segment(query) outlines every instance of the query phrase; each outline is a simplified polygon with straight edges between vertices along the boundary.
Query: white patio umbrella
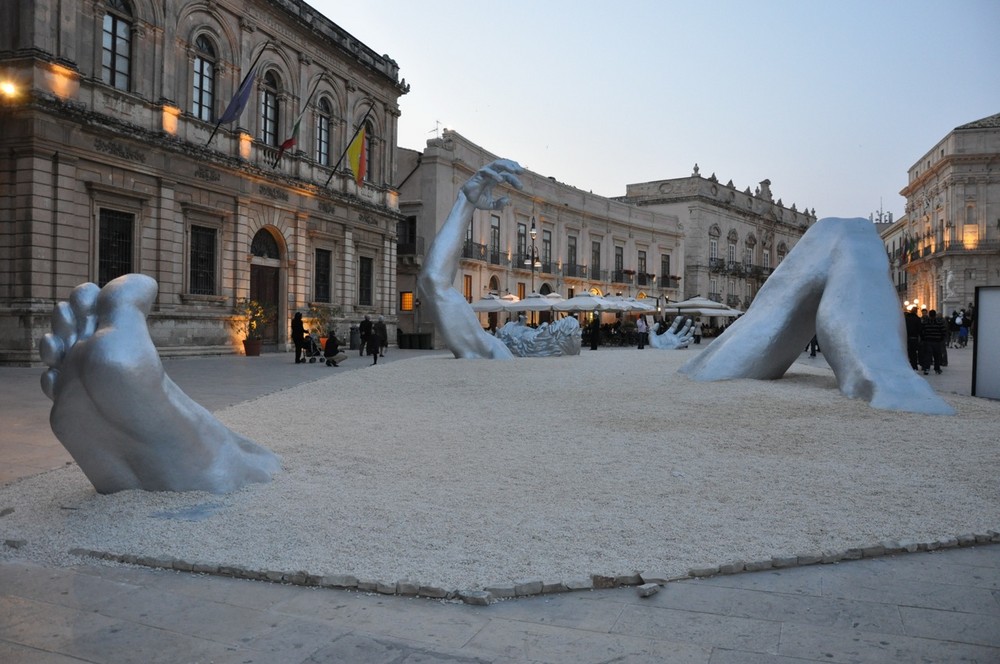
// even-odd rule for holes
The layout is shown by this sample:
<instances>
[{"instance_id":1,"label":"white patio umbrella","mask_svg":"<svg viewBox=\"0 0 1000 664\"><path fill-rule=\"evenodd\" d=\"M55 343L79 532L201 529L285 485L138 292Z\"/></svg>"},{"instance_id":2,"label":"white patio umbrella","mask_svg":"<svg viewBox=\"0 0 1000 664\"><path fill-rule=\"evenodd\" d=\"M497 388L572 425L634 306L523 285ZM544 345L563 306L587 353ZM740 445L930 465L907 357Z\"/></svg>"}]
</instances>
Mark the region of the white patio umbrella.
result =
<instances>
[{"instance_id":1,"label":"white patio umbrella","mask_svg":"<svg viewBox=\"0 0 1000 664\"><path fill-rule=\"evenodd\" d=\"M605 311L614 310L614 305L611 305L605 298L587 293L581 293L557 303L552 307L557 311Z\"/></svg>"},{"instance_id":2,"label":"white patio umbrella","mask_svg":"<svg viewBox=\"0 0 1000 664\"><path fill-rule=\"evenodd\" d=\"M507 301L494 294L490 293L471 305L474 312L481 313L487 313L504 311Z\"/></svg>"},{"instance_id":3,"label":"white patio umbrella","mask_svg":"<svg viewBox=\"0 0 1000 664\"><path fill-rule=\"evenodd\" d=\"M523 299L516 302L505 305L506 311L550 311L556 303L552 300L536 292L532 292Z\"/></svg>"},{"instance_id":4,"label":"white patio umbrella","mask_svg":"<svg viewBox=\"0 0 1000 664\"><path fill-rule=\"evenodd\" d=\"M670 303L665 307L666 311L678 314L708 316L732 317L742 315L744 312L738 310L727 306L719 302L701 296L697 296L675 303Z\"/></svg>"}]
</instances>

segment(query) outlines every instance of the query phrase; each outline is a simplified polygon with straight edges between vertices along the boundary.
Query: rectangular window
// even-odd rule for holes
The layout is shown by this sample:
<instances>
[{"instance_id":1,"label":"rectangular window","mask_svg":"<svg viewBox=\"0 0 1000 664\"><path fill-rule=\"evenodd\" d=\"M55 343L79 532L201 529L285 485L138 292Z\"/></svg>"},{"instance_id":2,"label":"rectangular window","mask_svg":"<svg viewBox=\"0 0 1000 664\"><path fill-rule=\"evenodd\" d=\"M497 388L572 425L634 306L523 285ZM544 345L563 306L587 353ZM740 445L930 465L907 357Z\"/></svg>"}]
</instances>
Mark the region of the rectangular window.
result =
<instances>
[{"instance_id":1,"label":"rectangular window","mask_svg":"<svg viewBox=\"0 0 1000 664\"><path fill-rule=\"evenodd\" d=\"M710 238L710 251L709 258L712 260L718 259L718 240L714 238Z\"/></svg>"},{"instance_id":2,"label":"rectangular window","mask_svg":"<svg viewBox=\"0 0 1000 664\"><path fill-rule=\"evenodd\" d=\"M551 272L551 268L549 267L552 261L552 235L550 230L542 230L542 253L543 271L547 272Z\"/></svg>"},{"instance_id":3,"label":"rectangular window","mask_svg":"<svg viewBox=\"0 0 1000 664\"><path fill-rule=\"evenodd\" d=\"M577 249L577 236L569 236L567 239L567 263L574 271L578 262Z\"/></svg>"},{"instance_id":4,"label":"rectangular window","mask_svg":"<svg viewBox=\"0 0 1000 664\"><path fill-rule=\"evenodd\" d=\"M102 287L115 278L133 272L133 258L134 214L101 208L99 215L98 280L98 286Z\"/></svg>"},{"instance_id":5,"label":"rectangular window","mask_svg":"<svg viewBox=\"0 0 1000 664\"><path fill-rule=\"evenodd\" d=\"M194 58L192 113L196 118L205 121L211 121L214 105L214 63L199 55Z\"/></svg>"},{"instance_id":6,"label":"rectangular window","mask_svg":"<svg viewBox=\"0 0 1000 664\"><path fill-rule=\"evenodd\" d=\"M320 303L332 303L332 251L324 249L316 249L315 254L315 268L314 301Z\"/></svg>"},{"instance_id":7,"label":"rectangular window","mask_svg":"<svg viewBox=\"0 0 1000 664\"><path fill-rule=\"evenodd\" d=\"M360 257L359 263L358 294L358 304L362 306L373 306L374 300L373 296L374 262L372 258L368 257Z\"/></svg>"},{"instance_id":8,"label":"rectangular window","mask_svg":"<svg viewBox=\"0 0 1000 664\"><path fill-rule=\"evenodd\" d=\"M102 81L118 89L129 90L130 68L130 58L131 24L119 16L109 13L104 16L103 25L102 66Z\"/></svg>"},{"instance_id":9,"label":"rectangular window","mask_svg":"<svg viewBox=\"0 0 1000 664\"><path fill-rule=\"evenodd\" d=\"M598 241L592 241L592 248L590 272L590 278L596 280L600 280L601 264L601 243Z\"/></svg>"},{"instance_id":10,"label":"rectangular window","mask_svg":"<svg viewBox=\"0 0 1000 664\"><path fill-rule=\"evenodd\" d=\"M646 251L640 250L637 255L637 270L639 274L644 275L647 273L647 266Z\"/></svg>"},{"instance_id":11,"label":"rectangular window","mask_svg":"<svg viewBox=\"0 0 1000 664\"><path fill-rule=\"evenodd\" d=\"M216 295L216 247L217 229L198 226L191 226L190 233L189 288L190 294L201 295Z\"/></svg>"},{"instance_id":12,"label":"rectangular window","mask_svg":"<svg viewBox=\"0 0 1000 664\"><path fill-rule=\"evenodd\" d=\"M472 303L472 275L463 275L463 294L468 303Z\"/></svg>"},{"instance_id":13,"label":"rectangular window","mask_svg":"<svg viewBox=\"0 0 1000 664\"><path fill-rule=\"evenodd\" d=\"M316 134L316 159L318 163L324 166L329 166L330 142L330 118L324 114L320 114L317 119Z\"/></svg>"},{"instance_id":14,"label":"rectangular window","mask_svg":"<svg viewBox=\"0 0 1000 664\"><path fill-rule=\"evenodd\" d=\"M728 260L731 264L736 262L736 244L730 243L728 246Z\"/></svg>"},{"instance_id":15,"label":"rectangular window","mask_svg":"<svg viewBox=\"0 0 1000 664\"><path fill-rule=\"evenodd\" d=\"M745 267L749 269L752 265L752 247L745 247L744 250L743 262Z\"/></svg>"},{"instance_id":16,"label":"rectangular window","mask_svg":"<svg viewBox=\"0 0 1000 664\"><path fill-rule=\"evenodd\" d=\"M669 286L668 279L671 275L671 256L668 254L661 254L660 282L663 287Z\"/></svg>"},{"instance_id":17,"label":"rectangular window","mask_svg":"<svg viewBox=\"0 0 1000 664\"><path fill-rule=\"evenodd\" d=\"M522 223L517 223L517 236L516 255L517 265L520 266L524 265L527 258L527 229L526 225Z\"/></svg>"},{"instance_id":18,"label":"rectangular window","mask_svg":"<svg viewBox=\"0 0 1000 664\"><path fill-rule=\"evenodd\" d=\"M412 291L404 291L400 292L399 307L400 311L405 312L411 312L414 308L414 295Z\"/></svg>"},{"instance_id":19,"label":"rectangular window","mask_svg":"<svg viewBox=\"0 0 1000 664\"><path fill-rule=\"evenodd\" d=\"M718 302L719 294L719 290L718 279L714 278L710 280L710 299L716 299Z\"/></svg>"},{"instance_id":20,"label":"rectangular window","mask_svg":"<svg viewBox=\"0 0 1000 664\"><path fill-rule=\"evenodd\" d=\"M769 269L771 262L770 251L765 249L762 256L763 266L765 269Z\"/></svg>"},{"instance_id":21,"label":"rectangular window","mask_svg":"<svg viewBox=\"0 0 1000 664\"><path fill-rule=\"evenodd\" d=\"M624 247L616 245L615 248L615 269L618 273L624 270Z\"/></svg>"},{"instance_id":22,"label":"rectangular window","mask_svg":"<svg viewBox=\"0 0 1000 664\"><path fill-rule=\"evenodd\" d=\"M496 215L491 215L491 222L490 247L490 264L500 264L501 249L500 244L500 217Z\"/></svg>"}]
</instances>

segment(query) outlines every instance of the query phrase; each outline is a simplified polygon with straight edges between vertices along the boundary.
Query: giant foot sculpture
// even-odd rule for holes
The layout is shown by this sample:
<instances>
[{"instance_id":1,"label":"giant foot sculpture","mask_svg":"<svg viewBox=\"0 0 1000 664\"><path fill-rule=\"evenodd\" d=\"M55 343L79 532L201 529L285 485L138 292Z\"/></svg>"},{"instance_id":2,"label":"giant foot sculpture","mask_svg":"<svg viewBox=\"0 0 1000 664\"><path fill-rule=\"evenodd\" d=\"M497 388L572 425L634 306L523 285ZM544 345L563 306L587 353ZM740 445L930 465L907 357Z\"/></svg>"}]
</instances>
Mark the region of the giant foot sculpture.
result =
<instances>
[{"instance_id":1,"label":"giant foot sculpture","mask_svg":"<svg viewBox=\"0 0 1000 664\"><path fill-rule=\"evenodd\" d=\"M910 367L906 353L905 327L898 298L890 280L885 248L873 225L864 219L823 219L809 229L760 290L749 310L701 353L679 369L695 380L720 380L740 378L780 379L815 334L845 396L867 400L874 408L933 414L954 414L954 410Z\"/></svg>"},{"instance_id":2,"label":"giant foot sculpture","mask_svg":"<svg viewBox=\"0 0 1000 664\"><path fill-rule=\"evenodd\" d=\"M512 353L499 339L483 330L481 323L465 298L453 286L459 265L468 225L475 209L488 210L499 210L509 203L508 197L494 198L492 193L495 186L502 183L520 190L523 186L517 177L523 170L515 161L497 160L482 168L462 186L452 210L428 251L425 264L418 278L418 294L426 311L447 346L457 358L513 359Z\"/></svg>"},{"instance_id":3,"label":"giant foot sculpture","mask_svg":"<svg viewBox=\"0 0 1000 664\"><path fill-rule=\"evenodd\" d=\"M101 289L91 282L75 287L67 302L59 302L52 314L53 332L46 334L40 346L42 360L50 367L42 377L42 390L54 401L49 420L53 431L100 494L129 489L226 493L250 482L266 482L280 467L280 459L270 451L228 429L204 408L192 400L167 376L149 334L146 319L158 290L155 280L145 275L131 274L114 279Z\"/></svg>"},{"instance_id":4,"label":"giant foot sculpture","mask_svg":"<svg viewBox=\"0 0 1000 664\"><path fill-rule=\"evenodd\" d=\"M649 336L649 345L654 348L671 350L687 348L693 340L692 320L678 315L670 327L661 331L661 327L666 327L665 323L658 322L654 324Z\"/></svg>"}]
</instances>

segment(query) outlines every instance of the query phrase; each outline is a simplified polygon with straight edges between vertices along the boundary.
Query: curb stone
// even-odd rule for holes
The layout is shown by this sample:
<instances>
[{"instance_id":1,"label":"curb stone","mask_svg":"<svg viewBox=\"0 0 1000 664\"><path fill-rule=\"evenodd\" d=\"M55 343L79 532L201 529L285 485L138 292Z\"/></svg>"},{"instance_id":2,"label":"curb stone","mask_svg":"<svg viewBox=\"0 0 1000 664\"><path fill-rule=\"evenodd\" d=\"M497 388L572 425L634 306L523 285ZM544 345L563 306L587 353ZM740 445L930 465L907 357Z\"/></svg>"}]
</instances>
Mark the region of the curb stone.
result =
<instances>
[{"instance_id":1,"label":"curb stone","mask_svg":"<svg viewBox=\"0 0 1000 664\"><path fill-rule=\"evenodd\" d=\"M642 596L643 589L689 579L800 566L836 563L840 561L934 551L939 549L972 547L978 545L1000 544L1000 531L990 530L983 533L971 533L924 542L908 540L887 541L865 547L786 556L776 556L769 560L745 562L735 561L714 567L694 568L685 575L663 578L650 574L637 573L615 576L598 575L551 583L540 580L516 581L514 585L489 587L482 590L448 590L435 586L425 586L407 579L392 583L357 579L353 574L318 576L304 571L249 570L236 566L187 561L171 557L145 556L98 551L84 548L74 548L67 551L71 555L151 568L295 585L440 599L456 599L470 605L485 605L500 599L625 586L636 586ZM4 540L4 546L18 548L27 544L25 540Z\"/></svg>"}]
</instances>

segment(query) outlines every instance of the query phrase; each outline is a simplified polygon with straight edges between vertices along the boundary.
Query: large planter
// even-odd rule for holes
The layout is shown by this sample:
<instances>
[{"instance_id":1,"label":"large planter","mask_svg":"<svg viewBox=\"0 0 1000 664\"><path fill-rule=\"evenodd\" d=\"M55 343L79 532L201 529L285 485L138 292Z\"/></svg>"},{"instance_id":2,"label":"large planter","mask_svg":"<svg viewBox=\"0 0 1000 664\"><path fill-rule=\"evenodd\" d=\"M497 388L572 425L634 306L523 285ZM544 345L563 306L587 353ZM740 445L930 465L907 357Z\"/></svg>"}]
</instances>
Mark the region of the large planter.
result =
<instances>
[{"instance_id":1,"label":"large planter","mask_svg":"<svg viewBox=\"0 0 1000 664\"><path fill-rule=\"evenodd\" d=\"M255 356L260 356L262 345L262 339L244 339L243 343L246 356L250 357Z\"/></svg>"}]
</instances>

